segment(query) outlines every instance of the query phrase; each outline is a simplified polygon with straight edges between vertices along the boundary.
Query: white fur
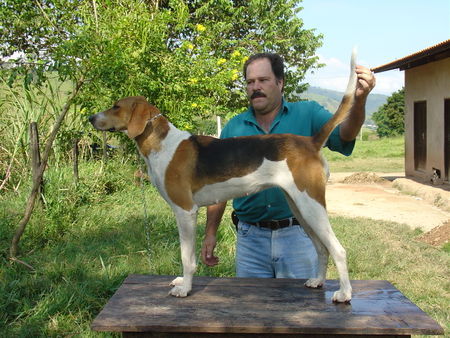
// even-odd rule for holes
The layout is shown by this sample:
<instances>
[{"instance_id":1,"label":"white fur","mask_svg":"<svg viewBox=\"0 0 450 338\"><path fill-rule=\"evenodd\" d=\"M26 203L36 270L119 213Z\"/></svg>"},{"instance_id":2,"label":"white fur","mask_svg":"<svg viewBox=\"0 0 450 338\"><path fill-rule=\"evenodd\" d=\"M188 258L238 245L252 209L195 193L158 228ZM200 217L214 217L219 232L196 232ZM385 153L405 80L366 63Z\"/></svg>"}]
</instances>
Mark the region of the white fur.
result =
<instances>
[{"instance_id":1,"label":"white fur","mask_svg":"<svg viewBox=\"0 0 450 338\"><path fill-rule=\"evenodd\" d=\"M147 158L141 154L147 165L148 173L152 183L158 189L162 196L167 202L171 203L166 191L165 184L164 186L166 170L176 150L181 142L187 139L192 135L187 132L179 130L169 123L170 128L166 138L161 143L161 149L158 151L152 151Z\"/></svg>"},{"instance_id":2,"label":"white fur","mask_svg":"<svg viewBox=\"0 0 450 338\"><path fill-rule=\"evenodd\" d=\"M205 186L193 195L194 202L199 206L205 206L258 192L264 189L275 186L280 186L283 181L287 180L293 182L291 173L287 165L286 161L280 161L276 162L265 159L258 169L248 175L241 177L232 178L226 181Z\"/></svg>"}]
</instances>

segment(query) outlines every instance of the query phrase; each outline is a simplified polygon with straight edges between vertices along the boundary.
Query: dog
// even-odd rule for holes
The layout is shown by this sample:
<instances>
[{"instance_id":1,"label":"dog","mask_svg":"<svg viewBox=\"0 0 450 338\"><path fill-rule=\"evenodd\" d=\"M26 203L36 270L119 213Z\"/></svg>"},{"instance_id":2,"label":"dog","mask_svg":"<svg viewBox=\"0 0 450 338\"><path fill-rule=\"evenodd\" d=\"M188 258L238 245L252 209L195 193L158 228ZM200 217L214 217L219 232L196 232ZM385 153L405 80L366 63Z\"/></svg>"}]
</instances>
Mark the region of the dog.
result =
<instances>
[{"instance_id":1,"label":"dog","mask_svg":"<svg viewBox=\"0 0 450 338\"><path fill-rule=\"evenodd\" d=\"M144 97L127 97L116 102L112 108L89 117L90 122L96 130L109 131L122 131L135 140L138 150L148 166L148 174L161 195L170 206L175 214L179 232L183 270L183 276L172 280L170 294L177 297L185 297L191 292L193 276L196 270L195 241L195 229L199 208L257 192L276 185L284 191L293 214L300 222L311 239L317 251L319 259L318 276L313 276L304 284L308 287L315 288L322 287L325 281L328 259L330 254L336 265L340 280L340 287L331 298L335 302L350 302L352 289L350 284L346 260L346 252L337 239L330 225L326 209L325 190L328 177L328 168L320 151L331 133L347 116L352 106L356 89L355 52L352 53L351 73L346 91L337 111L314 137L306 137L289 134L271 134L219 139L213 137L194 135L178 129L167 120L156 107L148 103Z\"/></svg>"}]
</instances>

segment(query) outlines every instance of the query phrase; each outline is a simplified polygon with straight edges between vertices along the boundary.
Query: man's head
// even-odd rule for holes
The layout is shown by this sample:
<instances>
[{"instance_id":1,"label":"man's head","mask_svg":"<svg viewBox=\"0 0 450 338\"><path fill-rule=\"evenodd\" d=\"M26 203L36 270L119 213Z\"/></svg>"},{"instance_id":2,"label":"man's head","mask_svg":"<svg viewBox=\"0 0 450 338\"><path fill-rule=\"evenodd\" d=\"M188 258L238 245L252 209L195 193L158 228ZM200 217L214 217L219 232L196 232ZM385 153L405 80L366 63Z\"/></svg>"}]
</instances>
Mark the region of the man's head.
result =
<instances>
[{"instance_id":1,"label":"man's head","mask_svg":"<svg viewBox=\"0 0 450 338\"><path fill-rule=\"evenodd\" d=\"M251 56L244 65L244 75L247 85L247 93L250 103L258 114L268 114L278 107L281 103L284 84L284 65L283 60L278 54L268 53L262 53Z\"/></svg>"}]
</instances>

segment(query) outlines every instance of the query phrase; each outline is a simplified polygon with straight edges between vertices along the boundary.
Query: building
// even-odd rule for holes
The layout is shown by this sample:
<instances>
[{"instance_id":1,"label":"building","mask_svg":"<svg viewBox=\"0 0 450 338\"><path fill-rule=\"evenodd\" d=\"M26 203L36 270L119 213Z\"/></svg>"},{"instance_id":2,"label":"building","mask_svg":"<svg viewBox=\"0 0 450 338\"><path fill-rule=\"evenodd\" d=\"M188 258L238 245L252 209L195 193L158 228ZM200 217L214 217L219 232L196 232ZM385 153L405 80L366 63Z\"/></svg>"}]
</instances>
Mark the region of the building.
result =
<instances>
[{"instance_id":1,"label":"building","mask_svg":"<svg viewBox=\"0 0 450 338\"><path fill-rule=\"evenodd\" d=\"M425 180L450 183L450 177L450 39L436 45L413 54L372 69L376 73L396 69L405 71L405 175Z\"/></svg>"}]
</instances>

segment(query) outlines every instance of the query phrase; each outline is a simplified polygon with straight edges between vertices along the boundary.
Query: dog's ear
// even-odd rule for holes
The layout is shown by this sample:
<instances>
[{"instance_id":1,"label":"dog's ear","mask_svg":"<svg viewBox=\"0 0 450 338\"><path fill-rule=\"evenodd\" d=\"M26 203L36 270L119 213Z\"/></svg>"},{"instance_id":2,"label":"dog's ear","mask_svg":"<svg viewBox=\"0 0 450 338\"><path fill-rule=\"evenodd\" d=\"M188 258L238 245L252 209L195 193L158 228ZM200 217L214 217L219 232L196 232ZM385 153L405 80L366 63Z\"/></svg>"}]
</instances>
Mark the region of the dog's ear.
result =
<instances>
[{"instance_id":1,"label":"dog's ear","mask_svg":"<svg viewBox=\"0 0 450 338\"><path fill-rule=\"evenodd\" d=\"M141 102L137 102L133 104L133 108L130 120L128 124L128 128L127 129L129 138L133 139L142 134L146 126L146 122L150 117L150 107L148 103Z\"/></svg>"}]
</instances>

